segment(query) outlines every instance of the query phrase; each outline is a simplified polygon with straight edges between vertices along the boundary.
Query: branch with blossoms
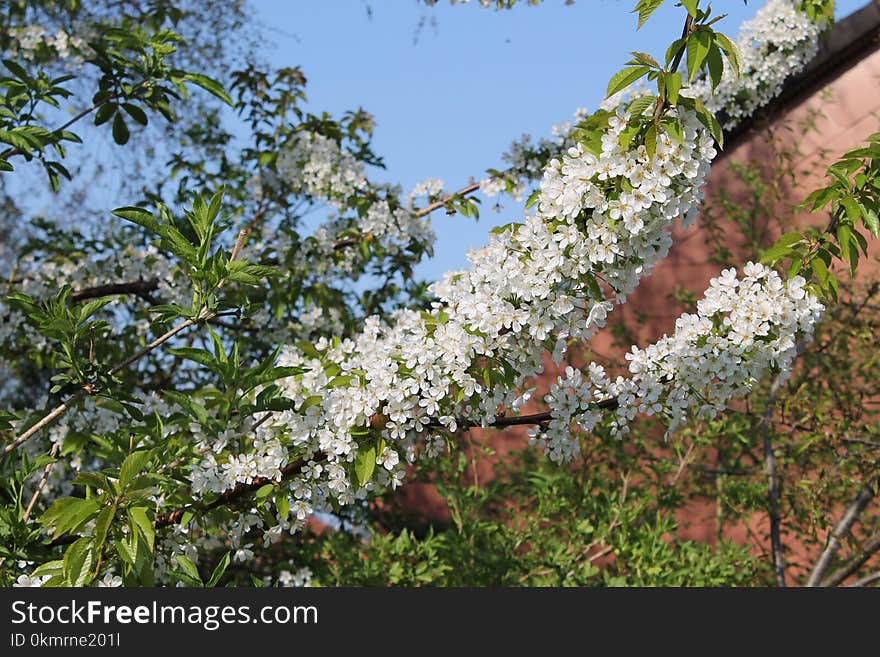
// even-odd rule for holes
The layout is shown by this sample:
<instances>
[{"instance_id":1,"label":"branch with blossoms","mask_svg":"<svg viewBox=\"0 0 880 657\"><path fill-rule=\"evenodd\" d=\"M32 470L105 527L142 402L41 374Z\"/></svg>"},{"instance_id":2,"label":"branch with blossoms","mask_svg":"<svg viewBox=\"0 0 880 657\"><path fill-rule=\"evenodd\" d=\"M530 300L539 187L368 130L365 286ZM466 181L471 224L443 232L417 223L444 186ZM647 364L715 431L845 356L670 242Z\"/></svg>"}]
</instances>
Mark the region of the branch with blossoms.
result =
<instances>
[{"instance_id":1,"label":"branch with blossoms","mask_svg":"<svg viewBox=\"0 0 880 657\"><path fill-rule=\"evenodd\" d=\"M401 461L393 445L400 445L412 459L417 439L429 428L456 429L460 422L490 427L497 407L514 403L518 387L541 370L540 355L547 347L559 354L565 339L590 337L603 324L612 305L606 294L621 302L670 246L666 228L674 218L692 218L700 184L715 150L703 124L713 125L697 105L667 88L665 80L675 71L661 70L664 88L646 104L643 99L594 116L594 134L546 170L536 214L498 233L487 248L471 256L472 270L451 274L433 289L439 300L429 314L400 311L390 327L368 319L362 335L340 344L318 341L311 354L284 351L281 363L309 370L285 385L285 394L296 407L280 414L276 427L295 438L298 450L326 455L325 483L302 482L315 509L330 496L343 504L391 481ZM588 411L595 402L614 398L621 433L640 402L656 402L665 384L671 384L671 420L682 423L694 405L702 415L748 388L753 378L773 368L785 369L794 355L786 340L807 335L820 309L803 290L803 280L792 282L791 290L765 268L754 265L744 280L724 279L732 295L691 328L685 339L718 345L722 339L735 346L744 333L736 324L732 335L721 332L725 313L753 302L760 313L771 303L791 302L794 315L762 317L758 330L780 330L785 339L759 340L739 348L741 357L753 358L755 366L708 403L701 402L699 377L661 375L649 386L645 380L609 382L598 368L590 381L594 389L578 384L575 402L566 395L551 400L550 428L533 436L557 461L572 458L572 450L560 439L574 420L588 427L597 421ZM223 492L236 482L223 477L238 471L207 458L193 473L203 491ZM706 374L709 382L728 375L729 364L708 362L687 370ZM279 443L268 440L254 458L269 461ZM707 30L698 24L687 38L704 39ZM380 427L370 427L369 418L378 414L387 419ZM633 193L619 191L619 179L626 179ZM664 95L664 113L650 111ZM686 41L673 50L673 59L687 47Z\"/></svg>"},{"instance_id":2,"label":"branch with blossoms","mask_svg":"<svg viewBox=\"0 0 880 657\"><path fill-rule=\"evenodd\" d=\"M818 295L830 288L815 262L831 251L828 242L786 241L783 257L797 253L801 263L786 276L752 262L714 278L695 312L678 318L674 333L628 355L629 376L610 377L597 363L564 370L543 400L549 411L517 415L528 396L527 385L543 372L546 352L559 364L570 344L588 341L669 250L671 225L694 220L710 164L724 135L696 85L718 94L741 82L721 72L741 65L736 46L712 28L713 22L696 1L685 3L685 27L662 63L641 52L610 82L606 106L580 121L567 144L542 166L540 188L530 199L523 220L494 230L487 247L469 254L470 267L450 274L429 289L434 299L422 309L397 308L386 317L369 316L349 336L290 341L253 366L243 365L238 342L208 331L205 350L191 344L168 352L211 373L217 385L167 392L168 400L137 420L139 442L130 441L121 467L82 473L73 481L95 493L84 500L57 500L40 519L55 541L76 537L69 550L102 558L107 534L92 530L122 522L126 531L113 533L131 581L152 581L144 563L155 561L161 577L168 576L170 558L202 536L222 535L235 549L259 530L267 543L284 531L297 531L315 512L333 513L403 482L408 462L437 456L447 435L465 428L531 425L530 438L553 462L566 463L579 455L578 429L589 432L600 426L623 438L638 415L661 416L671 433L693 419L711 419L769 375L785 380L800 342L809 340L823 310ZM432 241L424 216L440 207L460 211L467 196L486 185L474 183L450 195L434 182L418 189L429 201L419 210L393 190L368 181L363 161L331 130L317 122L289 132L271 161L278 188L330 206L337 214L306 240L274 246L280 259L295 258L299 267L331 255L312 276L318 297L330 270L366 273L373 245L406 263ZM128 207L121 216L141 226L191 270L200 313L182 322L199 323L222 312L217 280L251 283L269 273L266 265L235 264L243 237L229 254L209 254L202 244L221 230L220 220L192 226L200 245L194 249L192 235L175 234L164 216ZM101 573L71 573L69 564L51 562L32 574L51 583L80 583ZM626 93L639 78L656 84L656 93ZM187 437L173 454L162 451L169 433ZM275 237L269 224L254 231L254 243ZM165 317L180 315L182 308L169 303L157 311ZM847 204L841 201L834 220L842 226ZM162 453L175 466L150 466ZM842 240L836 229L827 238ZM223 506L229 513L209 514Z\"/></svg>"}]
</instances>

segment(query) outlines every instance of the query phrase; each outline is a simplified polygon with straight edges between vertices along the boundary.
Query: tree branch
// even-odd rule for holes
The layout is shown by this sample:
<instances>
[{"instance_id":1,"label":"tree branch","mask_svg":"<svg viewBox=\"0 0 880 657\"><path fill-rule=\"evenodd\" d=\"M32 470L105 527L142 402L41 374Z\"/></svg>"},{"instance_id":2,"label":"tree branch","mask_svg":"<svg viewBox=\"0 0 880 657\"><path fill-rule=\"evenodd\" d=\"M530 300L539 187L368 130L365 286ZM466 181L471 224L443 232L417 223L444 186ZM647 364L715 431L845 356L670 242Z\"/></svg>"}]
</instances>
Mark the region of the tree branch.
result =
<instances>
[{"instance_id":1,"label":"tree branch","mask_svg":"<svg viewBox=\"0 0 880 657\"><path fill-rule=\"evenodd\" d=\"M876 477L861 488L831 533L831 539L817 561L806 583L809 588L824 585L822 579L832 560L841 547L841 541L847 536L855 522L873 498L877 495L880 488L880 477Z\"/></svg>"},{"instance_id":2,"label":"tree branch","mask_svg":"<svg viewBox=\"0 0 880 657\"><path fill-rule=\"evenodd\" d=\"M877 571L861 578L854 583L849 586L854 588L866 586L880 580L880 571Z\"/></svg>"},{"instance_id":3,"label":"tree branch","mask_svg":"<svg viewBox=\"0 0 880 657\"><path fill-rule=\"evenodd\" d=\"M835 571L820 583L820 587L831 587L839 585L847 578L852 575L874 555L880 550L880 533L877 533L868 539L863 545L860 551L851 559L846 564Z\"/></svg>"},{"instance_id":4,"label":"tree branch","mask_svg":"<svg viewBox=\"0 0 880 657\"><path fill-rule=\"evenodd\" d=\"M165 527L178 523L187 511L197 511L206 512L219 507L227 505L254 492L263 486L269 484L277 483L276 480L264 477L259 477L248 483L240 483L223 493L216 499L208 504L196 503L170 511L156 516L155 527L160 528ZM501 427L530 424L537 424L550 420L551 416L550 412L542 412L529 415L519 416L497 416L489 426ZM299 459L281 469L281 482L299 473L306 464L305 459ZM602 400L596 404L599 408L610 409L617 408L617 399ZM468 423L462 422L459 426L465 428L482 426L477 423ZM267 413L255 426L259 426L267 420L271 413ZM434 420L426 426L436 427L441 425Z\"/></svg>"},{"instance_id":5,"label":"tree branch","mask_svg":"<svg viewBox=\"0 0 880 657\"><path fill-rule=\"evenodd\" d=\"M552 417L552 412L547 411L527 415L511 416L500 415L495 417L485 428L496 428L523 425L530 425L539 424L549 421ZM611 410L618 408L618 403L616 398L612 398L596 402L594 406L601 409ZM465 420L456 422L459 428L483 428L482 424L478 422ZM435 428L444 426L435 417L425 426Z\"/></svg>"},{"instance_id":6,"label":"tree branch","mask_svg":"<svg viewBox=\"0 0 880 657\"><path fill-rule=\"evenodd\" d=\"M435 210L445 206L451 201L456 198L466 196L478 190L481 185L478 183L471 183L456 192L434 202L418 210L415 214L418 217L426 216Z\"/></svg>"},{"instance_id":7,"label":"tree branch","mask_svg":"<svg viewBox=\"0 0 880 657\"><path fill-rule=\"evenodd\" d=\"M78 302L89 299L115 295L133 294L151 303L155 302L149 294L158 289L159 279L155 277L147 280L140 279L136 281L108 284L91 287L75 291L71 293L71 299Z\"/></svg>"},{"instance_id":8,"label":"tree branch","mask_svg":"<svg viewBox=\"0 0 880 657\"><path fill-rule=\"evenodd\" d=\"M151 342L131 356L119 362L108 371L108 375L113 375L137 361L144 356L157 348L179 333L192 326L202 322L208 322L220 315L216 310L201 315L195 319L189 319L182 322ZM70 408L87 394L95 391L84 388L73 395L16 438L0 452L0 455L8 454L43 428L51 424L64 415ZM250 232L253 222L263 213L259 210L249 221L245 227L240 230L230 255L230 261L235 260L240 253ZM223 288L224 280L218 284L217 289Z\"/></svg>"}]
</instances>

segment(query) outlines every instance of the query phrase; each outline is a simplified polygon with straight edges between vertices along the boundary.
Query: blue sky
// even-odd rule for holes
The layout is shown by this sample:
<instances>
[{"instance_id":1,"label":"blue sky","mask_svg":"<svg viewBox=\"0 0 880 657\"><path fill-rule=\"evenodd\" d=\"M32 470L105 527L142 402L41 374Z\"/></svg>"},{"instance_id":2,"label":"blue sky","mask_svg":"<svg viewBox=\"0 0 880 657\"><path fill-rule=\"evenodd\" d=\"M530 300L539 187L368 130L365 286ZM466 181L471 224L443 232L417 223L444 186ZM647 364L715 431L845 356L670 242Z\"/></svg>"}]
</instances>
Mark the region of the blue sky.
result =
<instances>
[{"instance_id":1,"label":"blue sky","mask_svg":"<svg viewBox=\"0 0 880 657\"><path fill-rule=\"evenodd\" d=\"M338 114L361 106L374 115L377 123L375 146L388 168L373 174L375 179L399 182L406 190L427 177L439 177L451 190L483 176L486 168L503 166L500 157L511 141L524 133L547 137L551 126L568 119L577 107L595 108L603 96L609 77L629 59L628 51L638 50L660 56L680 31L683 10L669 0L639 32L630 11L636 0L579 0L567 7L562 0L548 0L540 7L518 6L502 13L481 8L476 4L452 6L445 0L430 8L415 0L254 0L258 21L274 41L263 54L276 66L301 66L307 78L308 109ZM418 274L432 280L466 264L465 250L483 245L491 228L517 219L523 210L511 201L499 214L484 207L479 221L435 212L431 220L438 237L434 258L419 265ZM715 11L729 13L719 28L731 35L764 3L755 0L715 0ZM845 16L864 5L867 0L837 0L838 16Z\"/></svg>"}]
</instances>

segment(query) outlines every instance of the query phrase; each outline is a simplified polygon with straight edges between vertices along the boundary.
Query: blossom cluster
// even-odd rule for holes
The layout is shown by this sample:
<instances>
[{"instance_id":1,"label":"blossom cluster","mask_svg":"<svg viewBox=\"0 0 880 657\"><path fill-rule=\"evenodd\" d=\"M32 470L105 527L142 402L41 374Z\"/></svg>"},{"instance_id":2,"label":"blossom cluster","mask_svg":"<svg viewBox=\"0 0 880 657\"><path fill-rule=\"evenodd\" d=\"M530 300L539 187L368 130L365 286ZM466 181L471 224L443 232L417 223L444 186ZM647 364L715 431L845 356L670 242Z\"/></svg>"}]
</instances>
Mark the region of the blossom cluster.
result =
<instances>
[{"instance_id":1,"label":"blossom cluster","mask_svg":"<svg viewBox=\"0 0 880 657\"><path fill-rule=\"evenodd\" d=\"M7 35L11 38L10 53L29 61L34 61L42 54L47 54L53 59L68 60L80 65L91 51L86 38L58 29L53 32L49 31L42 25L33 25L11 27Z\"/></svg>"},{"instance_id":2,"label":"blossom cluster","mask_svg":"<svg viewBox=\"0 0 880 657\"><path fill-rule=\"evenodd\" d=\"M721 82L713 93L710 82L705 79L697 81L689 91L703 100L707 108L723 117L723 128L731 129L777 96L788 78L799 73L816 56L820 34L825 26L814 22L798 9L799 5L793 0L770 0L753 19L744 23L738 38L738 45L741 55L742 76L736 77L730 68L725 68Z\"/></svg>"},{"instance_id":3,"label":"blossom cluster","mask_svg":"<svg viewBox=\"0 0 880 657\"><path fill-rule=\"evenodd\" d=\"M572 432L574 423L589 432L601 421L606 412L596 407L595 401L613 400L617 407L615 419L611 424L612 433L628 433L628 423L639 413L662 416L667 423L667 435L692 418L711 419L725 409L728 401L748 393L757 382L773 371L782 380L787 379L799 343L810 340L815 324L822 318L823 306L805 290L805 280L799 275L784 283L778 273L760 264L747 263L738 279L734 269L728 269L712 280L695 314L685 314L677 319L674 332L641 350L634 346L628 356L630 376L610 379L600 365L590 364L587 375L570 367L558 378L545 399L552 413L552 420L544 427L536 428L530 432L532 442L544 449L552 460L564 462L579 455L579 442Z\"/></svg>"},{"instance_id":4,"label":"blossom cluster","mask_svg":"<svg viewBox=\"0 0 880 657\"><path fill-rule=\"evenodd\" d=\"M324 202L336 210L340 216L318 230L316 234L325 252L331 252L337 235L343 230L352 228L351 222L341 216L350 205L352 197L370 192L383 192L389 197L394 196L392 188L381 189L368 180L363 163L334 139L313 131L300 131L295 134L279 154L276 165L277 173L293 190ZM400 252L413 243L429 248L433 244L434 235L428 223L409 207L395 207L384 198L373 202L365 209L359 211L353 225L360 235L381 239L385 248L393 252ZM412 197L435 189L434 183L420 185L413 191Z\"/></svg>"}]
</instances>

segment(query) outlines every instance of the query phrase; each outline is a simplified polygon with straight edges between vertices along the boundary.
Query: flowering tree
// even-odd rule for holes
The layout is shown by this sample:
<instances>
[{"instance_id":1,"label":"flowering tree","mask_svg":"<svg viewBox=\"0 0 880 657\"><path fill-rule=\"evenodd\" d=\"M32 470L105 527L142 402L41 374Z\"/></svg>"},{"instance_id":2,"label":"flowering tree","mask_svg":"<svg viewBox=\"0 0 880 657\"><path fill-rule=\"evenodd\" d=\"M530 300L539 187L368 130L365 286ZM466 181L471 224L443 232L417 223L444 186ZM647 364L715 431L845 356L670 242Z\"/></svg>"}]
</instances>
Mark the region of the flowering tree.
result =
<instances>
[{"instance_id":1,"label":"flowering tree","mask_svg":"<svg viewBox=\"0 0 880 657\"><path fill-rule=\"evenodd\" d=\"M115 23L112 12L81 16L79 6L51 3L10 13L2 119L0 166L10 178L38 162L54 189L73 176L63 163L80 121L109 126L115 142L128 143L132 125L177 120L176 109L196 86L237 109L251 129L250 142L238 149L222 129L194 120L181 147L171 150L169 177L146 183L135 201L98 225L37 222L7 248L6 298L0 311L6 411L2 412L4 487L2 578L20 585L166 584L216 585L259 552L268 583L303 583L309 576L276 552L287 534L300 535L314 516L348 519L355 533L366 502L402 484L410 468L443 471L457 456L459 437L471 427L531 426L532 443L559 467L582 457L583 436L603 432L623 445L646 416L662 419L668 437L697 421L711 421L765 379L781 386L838 287L827 267L838 257L855 267L868 246L861 227L877 237L877 135L833 166L831 184L807 198L811 210L831 206L832 220L823 231L786 233L758 262L724 270L670 335L628 354L628 375L612 376L598 363L566 368L543 401L547 410L522 415L547 353L557 362L594 336L671 247L670 226L697 218L704 182L725 131L766 103L811 59L834 11L829 0L771 0L735 43L715 28L718 18L697 0L681 0L683 29L660 60L639 51L611 80L601 109L580 114L552 140L514 144L507 169L452 193L431 180L409 192L370 180L368 167L382 163L370 146L371 117L361 110L336 118L300 110L305 79L296 68L269 73L252 64L233 73L226 87L193 66L198 59L174 29L186 27L187 9L173 11L160 3ZM477 214L476 193L524 196L531 186L523 218L493 231L486 247L469 254L470 267L428 287L413 279L413 266L431 251L433 236L426 218L433 210ZM73 119L58 119L58 98L81 99ZM328 207L331 216L316 228L303 221L305 210ZM640 26L663 1L641 0L636 7ZM186 199L189 208L179 217L168 208ZM55 21L51 32L35 20Z\"/></svg>"}]
</instances>

